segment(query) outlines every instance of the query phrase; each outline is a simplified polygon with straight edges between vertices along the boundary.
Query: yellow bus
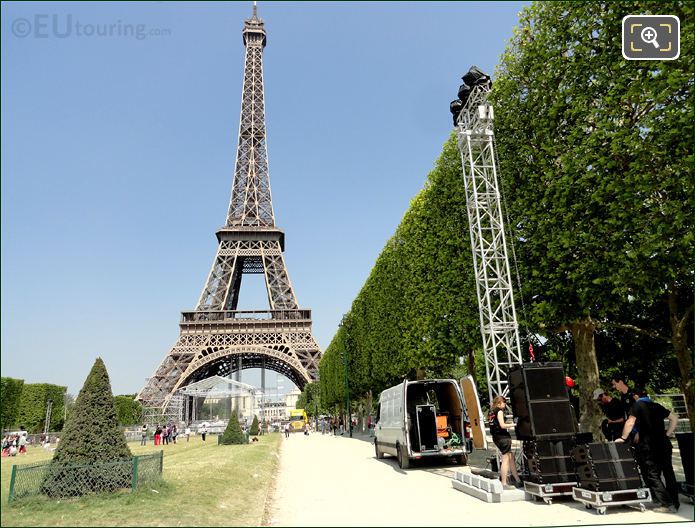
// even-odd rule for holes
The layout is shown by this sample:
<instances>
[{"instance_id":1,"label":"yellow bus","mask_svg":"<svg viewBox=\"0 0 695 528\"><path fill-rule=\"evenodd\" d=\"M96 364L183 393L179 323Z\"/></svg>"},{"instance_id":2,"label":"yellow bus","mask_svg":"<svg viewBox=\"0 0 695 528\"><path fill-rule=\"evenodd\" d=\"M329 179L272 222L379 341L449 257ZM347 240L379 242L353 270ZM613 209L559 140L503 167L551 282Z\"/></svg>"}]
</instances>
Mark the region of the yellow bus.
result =
<instances>
[{"instance_id":1,"label":"yellow bus","mask_svg":"<svg viewBox=\"0 0 695 528\"><path fill-rule=\"evenodd\" d=\"M295 409L290 411L290 431L293 432L305 432L308 422L308 418L307 414L304 409Z\"/></svg>"}]
</instances>

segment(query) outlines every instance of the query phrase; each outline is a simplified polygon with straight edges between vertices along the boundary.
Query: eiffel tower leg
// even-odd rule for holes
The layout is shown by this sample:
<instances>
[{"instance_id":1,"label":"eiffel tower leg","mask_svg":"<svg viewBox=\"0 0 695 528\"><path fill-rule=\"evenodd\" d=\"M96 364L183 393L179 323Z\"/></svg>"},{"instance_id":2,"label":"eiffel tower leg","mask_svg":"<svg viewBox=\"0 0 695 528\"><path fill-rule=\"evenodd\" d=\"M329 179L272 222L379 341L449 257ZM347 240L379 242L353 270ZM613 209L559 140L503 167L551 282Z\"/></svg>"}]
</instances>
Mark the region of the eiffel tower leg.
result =
<instances>
[{"instance_id":1,"label":"eiffel tower leg","mask_svg":"<svg viewBox=\"0 0 695 528\"><path fill-rule=\"evenodd\" d=\"M296 299L286 268L279 241L272 244L265 245L262 252L264 269L272 309L277 310L296 310L298 306Z\"/></svg>"}]
</instances>

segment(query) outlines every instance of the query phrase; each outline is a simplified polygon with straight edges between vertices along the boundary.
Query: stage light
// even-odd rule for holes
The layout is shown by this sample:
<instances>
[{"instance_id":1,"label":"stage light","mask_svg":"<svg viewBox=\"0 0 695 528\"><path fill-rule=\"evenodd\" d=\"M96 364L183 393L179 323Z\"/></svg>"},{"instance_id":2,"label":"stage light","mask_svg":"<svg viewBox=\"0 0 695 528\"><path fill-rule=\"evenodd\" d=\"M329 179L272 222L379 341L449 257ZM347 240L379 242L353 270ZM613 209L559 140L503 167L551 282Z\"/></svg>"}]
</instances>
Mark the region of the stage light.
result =
<instances>
[{"instance_id":1,"label":"stage light","mask_svg":"<svg viewBox=\"0 0 695 528\"><path fill-rule=\"evenodd\" d=\"M461 100L458 99L454 100L450 103L450 111L452 115L453 121L454 126L457 126L457 119L460 112L463 107L463 104Z\"/></svg>"},{"instance_id":2,"label":"stage light","mask_svg":"<svg viewBox=\"0 0 695 528\"><path fill-rule=\"evenodd\" d=\"M458 97L462 102L464 106L471 92L472 88L466 84L461 84L458 91Z\"/></svg>"},{"instance_id":3,"label":"stage light","mask_svg":"<svg viewBox=\"0 0 695 528\"><path fill-rule=\"evenodd\" d=\"M472 87L486 84L490 83L490 77L475 66L472 66L466 74L462 78L464 83Z\"/></svg>"}]
</instances>

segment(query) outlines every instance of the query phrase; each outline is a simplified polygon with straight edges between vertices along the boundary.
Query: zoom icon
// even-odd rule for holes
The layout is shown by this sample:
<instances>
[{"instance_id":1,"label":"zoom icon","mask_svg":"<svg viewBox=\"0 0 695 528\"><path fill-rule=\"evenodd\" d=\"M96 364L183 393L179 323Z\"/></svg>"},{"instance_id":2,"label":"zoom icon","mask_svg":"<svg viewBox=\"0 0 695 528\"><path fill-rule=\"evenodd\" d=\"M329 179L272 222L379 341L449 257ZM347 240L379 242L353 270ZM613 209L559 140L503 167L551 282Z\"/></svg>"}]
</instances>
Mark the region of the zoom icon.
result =
<instances>
[{"instance_id":1,"label":"zoom icon","mask_svg":"<svg viewBox=\"0 0 695 528\"><path fill-rule=\"evenodd\" d=\"M628 60L676 60L680 54L680 21L678 17L673 15L628 15L623 18L622 29L622 53L624 58Z\"/></svg>"}]
</instances>

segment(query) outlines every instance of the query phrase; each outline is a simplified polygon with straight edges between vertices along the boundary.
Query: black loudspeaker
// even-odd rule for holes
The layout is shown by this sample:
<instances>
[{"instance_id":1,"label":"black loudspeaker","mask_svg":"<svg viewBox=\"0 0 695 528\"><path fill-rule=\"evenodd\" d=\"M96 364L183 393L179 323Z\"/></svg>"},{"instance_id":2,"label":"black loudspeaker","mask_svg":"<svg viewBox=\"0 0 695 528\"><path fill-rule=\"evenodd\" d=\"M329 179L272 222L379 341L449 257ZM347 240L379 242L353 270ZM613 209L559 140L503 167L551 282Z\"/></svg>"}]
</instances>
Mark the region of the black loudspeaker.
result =
<instances>
[{"instance_id":1,"label":"black loudspeaker","mask_svg":"<svg viewBox=\"0 0 695 528\"><path fill-rule=\"evenodd\" d=\"M642 487L642 481L632 448L628 443L594 443L577 445L573 451L573 457L580 486L585 489L593 491L615 491L636 489Z\"/></svg>"},{"instance_id":2,"label":"black loudspeaker","mask_svg":"<svg viewBox=\"0 0 695 528\"><path fill-rule=\"evenodd\" d=\"M685 477L685 482L691 486L693 486L694 475L693 458L693 432L685 432L681 433L675 433L682 462L682 465Z\"/></svg>"},{"instance_id":3,"label":"black loudspeaker","mask_svg":"<svg viewBox=\"0 0 695 528\"><path fill-rule=\"evenodd\" d=\"M562 363L557 362L550 363L525 363L510 369L508 377L512 410L514 417L518 419L516 430L517 439L525 440L560 438L571 436L576 433L576 422L569 400Z\"/></svg>"},{"instance_id":4,"label":"black loudspeaker","mask_svg":"<svg viewBox=\"0 0 695 528\"><path fill-rule=\"evenodd\" d=\"M574 461L571 455L575 444L574 439L564 439L562 440L546 440L524 441L523 448L526 460L529 481L540 484L547 484L569 482L576 482L577 478Z\"/></svg>"}]
</instances>

